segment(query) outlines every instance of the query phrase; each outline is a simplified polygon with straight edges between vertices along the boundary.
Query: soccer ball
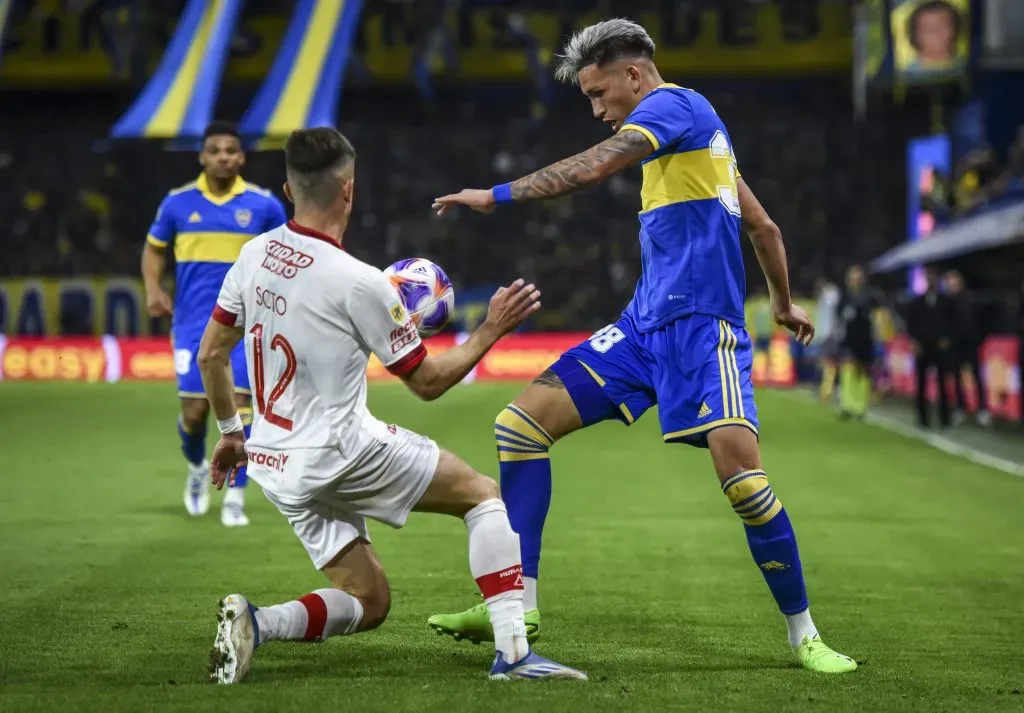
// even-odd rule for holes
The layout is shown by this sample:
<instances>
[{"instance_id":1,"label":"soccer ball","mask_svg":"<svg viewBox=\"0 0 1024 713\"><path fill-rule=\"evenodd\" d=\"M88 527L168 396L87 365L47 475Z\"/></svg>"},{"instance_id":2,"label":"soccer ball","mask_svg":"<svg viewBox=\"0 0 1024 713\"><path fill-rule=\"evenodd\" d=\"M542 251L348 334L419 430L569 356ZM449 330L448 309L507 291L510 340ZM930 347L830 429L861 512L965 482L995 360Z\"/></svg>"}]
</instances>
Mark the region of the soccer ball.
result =
<instances>
[{"instance_id":1,"label":"soccer ball","mask_svg":"<svg viewBox=\"0 0 1024 713\"><path fill-rule=\"evenodd\" d=\"M438 333L448 324L453 313L455 296L451 281L440 267L427 259L419 258L409 258L398 261L383 271L398 293L400 299L421 336L428 337Z\"/></svg>"}]
</instances>

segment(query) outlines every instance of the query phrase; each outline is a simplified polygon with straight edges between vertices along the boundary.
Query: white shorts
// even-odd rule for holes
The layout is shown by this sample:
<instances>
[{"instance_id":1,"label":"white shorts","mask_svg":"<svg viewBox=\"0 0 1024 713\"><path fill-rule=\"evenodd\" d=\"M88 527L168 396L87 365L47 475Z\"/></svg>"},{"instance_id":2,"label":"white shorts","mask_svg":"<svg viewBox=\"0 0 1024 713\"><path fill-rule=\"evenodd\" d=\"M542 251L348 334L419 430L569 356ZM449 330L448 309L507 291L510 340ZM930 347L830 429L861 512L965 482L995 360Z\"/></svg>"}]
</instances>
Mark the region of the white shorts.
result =
<instances>
[{"instance_id":1,"label":"white shorts","mask_svg":"<svg viewBox=\"0 0 1024 713\"><path fill-rule=\"evenodd\" d=\"M369 518L400 529L429 485L436 471L440 452L436 442L401 427L388 426L386 436L376 438L374 444L354 458L347 458L336 448L314 448L273 451L263 448L249 450L248 476L261 486L266 496L288 520L317 568L321 569L349 544L358 539L370 540L366 522Z\"/></svg>"}]
</instances>

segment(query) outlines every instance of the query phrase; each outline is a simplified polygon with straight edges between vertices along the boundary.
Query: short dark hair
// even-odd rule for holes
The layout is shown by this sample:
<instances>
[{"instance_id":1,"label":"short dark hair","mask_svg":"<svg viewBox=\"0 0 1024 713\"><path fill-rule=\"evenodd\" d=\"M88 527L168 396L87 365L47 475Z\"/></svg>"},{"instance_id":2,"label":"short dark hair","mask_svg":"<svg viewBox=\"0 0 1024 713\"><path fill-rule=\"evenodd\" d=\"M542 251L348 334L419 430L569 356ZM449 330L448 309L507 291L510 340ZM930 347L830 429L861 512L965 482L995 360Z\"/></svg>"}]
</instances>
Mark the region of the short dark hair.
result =
<instances>
[{"instance_id":1,"label":"short dark hair","mask_svg":"<svg viewBox=\"0 0 1024 713\"><path fill-rule=\"evenodd\" d=\"M215 120L208 125L205 130L202 137L204 141L211 136L232 136L236 138L241 138L235 123L225 120Z\"/></svg>"},{"instance_id":2,"label":"short dark hair","mask_svg":"<svg viewBox=\"0 0 1024 713\"><path fill-rule=\"evenodd\" d=\"M944 11L950 16L953 26L953 32L952 43L956 43L962 31L963 20L960 13L955 6L946 0L929 0L917 6L910 15L907 22L907 36L912 47L916 50L921 50L917 37L917 24L921 15L927 12Z\"/></svg>"},{"instance_id":3,"label":"short dark hair","mask_svg":"<svg viewBox=\"0 0 1024 713\"><path fill-rule=\"evenodd\" d=\"M336 197L341 175L355 160L356 152L350 141L338 131L328 126L308 129L295 130L288 138L284 149L287 175L289 183L298 200L306 200L321 206L330 204Z\"/></svg>"}]
</instances>

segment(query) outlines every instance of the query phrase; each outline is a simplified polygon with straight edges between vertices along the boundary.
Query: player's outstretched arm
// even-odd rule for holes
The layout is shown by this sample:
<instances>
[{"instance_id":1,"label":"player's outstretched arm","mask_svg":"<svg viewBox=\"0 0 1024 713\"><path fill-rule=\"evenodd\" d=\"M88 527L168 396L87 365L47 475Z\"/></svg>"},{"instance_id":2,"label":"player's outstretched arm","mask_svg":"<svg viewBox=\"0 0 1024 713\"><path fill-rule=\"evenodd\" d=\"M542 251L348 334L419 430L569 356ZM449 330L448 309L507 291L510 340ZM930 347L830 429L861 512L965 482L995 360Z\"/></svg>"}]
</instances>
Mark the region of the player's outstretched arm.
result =
<instances>
[{"instance_id":1,"label":"player's outstretched arm","mask_svg":"<svg viewBox=\"0 0 1024 713\"><path fill-rule=\"evenodd\" d=\"M654 151L654 146L641 132L631 129L624 129L605 141L581 153L548 166L515 181L484 190L468 189L435 199L433 206L438 215L442 215L454 205L464 205L480 212L490 212L499 204L542 199L560 196L583 187L594 185L640 161Z\"/></svg>"},{"instance_id":2,"label":"player's outstretched arm","mask_svg":"<svg viewBox=\"0 0 1024 713\"><path fill-rule=\"evenodd\" d=\"M230 359L231 351L243 337L243 328L233 326L234 318L231 325L217 321L217 312L209 321L202 337L197 358L198 365L201 372L206 396L216 417L219 429L222 435L211 458L211 476L217 489L221 489L230 472L245 460L243 425L235 404L233 375Z\"/></svg>"},{"instance_id":3,"label":"player's outstretched arm","mask_svg":"<svg viewBox=\"0 0 1024 713\"><path fill-rule=\"evenodd\" d=\"M413 370L401 377L408 388L421 398L428 401L436 399L460 382L495 344L506 334L521 324L540 307L540 293L532 284L526 285L521 278L509 286L500 288L491 299L485 321L466 341L436 356L429 355Z\"/></svg>"},{"instance_id":4,"label":"player's outstretched arm","mask_svg":"<svg viewBox=\"0 0 1024 713\"><path fill-rule=\"evenodd\" d=\"M792 303L788 276L787 257L780 229L769 216L743 179L739 178L737 182L743 227L753 245L759 263L768 283L772 311L775 321L793 332L801 344L809 344L814 335L814 328L806 312L800 307Z\"/></svg>"}]
</instances>

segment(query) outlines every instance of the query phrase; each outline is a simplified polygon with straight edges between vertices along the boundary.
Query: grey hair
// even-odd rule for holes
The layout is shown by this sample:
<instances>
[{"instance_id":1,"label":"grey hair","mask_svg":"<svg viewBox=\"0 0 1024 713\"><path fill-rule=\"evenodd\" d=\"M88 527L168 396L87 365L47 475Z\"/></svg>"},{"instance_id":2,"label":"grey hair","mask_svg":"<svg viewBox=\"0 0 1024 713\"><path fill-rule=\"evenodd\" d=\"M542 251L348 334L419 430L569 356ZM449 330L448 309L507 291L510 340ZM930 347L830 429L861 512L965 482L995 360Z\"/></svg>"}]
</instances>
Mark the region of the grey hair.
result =
<instances>
[{"instance_id":1,"label":"grey hair","mask_svg":"<svg viewBox=\"0 0 1024 713\"><path fill-rule=\"evenodd\" d=\"M646 56L652 59L655 51L655 44L649 34L640 24L624 18L614 18L591 25L576 32L567 42L562 55L556 55L562 59L555 71L556 79L563 82L578 83L578 72L589 64L596 64L600 67L623 56Z\"/></svg>"}]
</instances>

